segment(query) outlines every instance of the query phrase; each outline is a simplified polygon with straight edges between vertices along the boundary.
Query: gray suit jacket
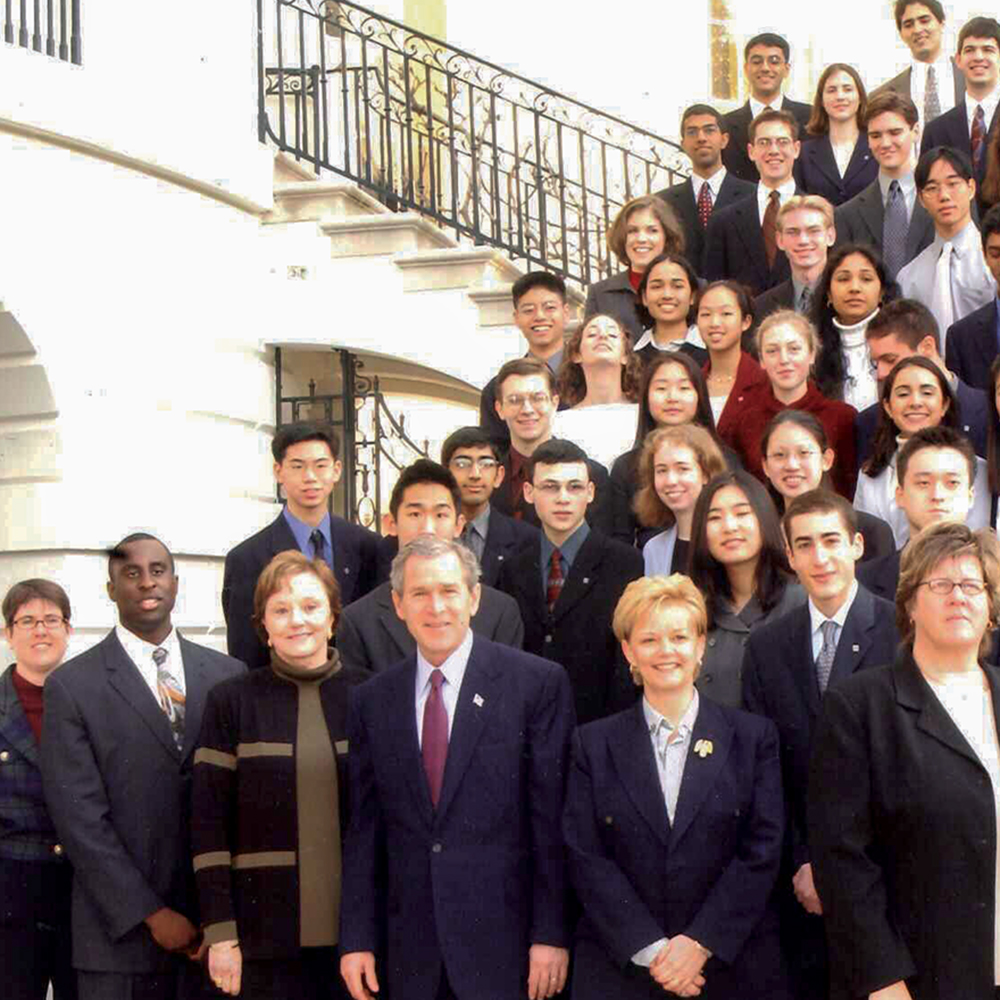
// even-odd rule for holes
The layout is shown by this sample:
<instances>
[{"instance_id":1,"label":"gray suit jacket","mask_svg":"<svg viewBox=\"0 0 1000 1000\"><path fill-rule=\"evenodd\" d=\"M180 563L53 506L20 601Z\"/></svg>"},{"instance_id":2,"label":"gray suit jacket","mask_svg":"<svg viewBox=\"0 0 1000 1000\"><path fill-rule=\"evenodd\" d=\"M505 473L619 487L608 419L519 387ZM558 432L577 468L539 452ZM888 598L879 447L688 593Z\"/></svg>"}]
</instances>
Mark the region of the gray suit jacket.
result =
<instances>
[{"instance_id":1,"label":"gray suit jacket","mask_svg":"<svg viewBox=\"0 0 1000 1000\"><path fill-rule=\"evenodd\" d=\"M242 662L180 638L186 690L184 747L177 750L166 716L113 631L98 644L60 667L46 682L41 762L45 793L50 815L74 868L72 908L73 965L82 970L129 973L167 972L188 961L161 950L142 921L164 905L183 913L198 925L189 836L191 763L208 691L216 684L246 670Z\"/></svg>"},{"instance_id":2,"label":"gray suit jacket","mask_svg":"<svg viewBox=\"0 0 1000 1000\"><path fill-rule=\"evenodd\" d=\"M397 615L392 600L390 582L384 582L367 595L344 609L337 627L336 645L343 663L376 674L415 653L416 644L405 624ZM514 598L483 584L479 610L470 622L475 633L496 642L520 649L523 645L524 629L517 603Z\"/></svg>"},{"instance_id":3,"label":"gray suit jacket","mask_svg":"<svg viewBox=\"0 0 1000 1000\"><path fill-rule=\"evenodd\" d=\"M893 91L912 98L911 89L912 65L888 81L880 85L869 94L869 100L877 94L886 91ZM965 92L965 85L964 76L952 60L953 79L955 99L957 105L963 100ZM918 109L922 115L924 109Z\"/></svg>"}]
</instances>

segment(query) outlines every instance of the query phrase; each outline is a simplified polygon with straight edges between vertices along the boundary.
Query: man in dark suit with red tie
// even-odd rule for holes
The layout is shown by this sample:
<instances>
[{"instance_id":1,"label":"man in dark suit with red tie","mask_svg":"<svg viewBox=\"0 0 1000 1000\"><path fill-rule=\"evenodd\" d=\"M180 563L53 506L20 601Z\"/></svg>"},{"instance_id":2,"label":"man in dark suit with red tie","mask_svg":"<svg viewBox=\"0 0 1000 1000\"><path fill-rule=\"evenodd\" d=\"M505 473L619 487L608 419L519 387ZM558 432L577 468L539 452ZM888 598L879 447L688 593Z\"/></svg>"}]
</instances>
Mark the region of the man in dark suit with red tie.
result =
<instances>
[{"instance_id":1,"label":"man in dark suit with red tie","mask_svg":"<svg viewBox=\"0 0 1000 1000\"><path fill-rule=\"evenodd\" d=\"M564 850L560 824L570 735L575 722L567 675L554 663L474 636L469 623L480 598L476 557L460 543L423 535L401 548L392 566L393 605L416 642L417 652L351 692L349 719L350 820L344 844L340 942L342 975L354 1000L366 1000L383 988L390 997L430 1000L544 1000L564 988L567 972L569 934Z\"/></svg>"}]
</instances>

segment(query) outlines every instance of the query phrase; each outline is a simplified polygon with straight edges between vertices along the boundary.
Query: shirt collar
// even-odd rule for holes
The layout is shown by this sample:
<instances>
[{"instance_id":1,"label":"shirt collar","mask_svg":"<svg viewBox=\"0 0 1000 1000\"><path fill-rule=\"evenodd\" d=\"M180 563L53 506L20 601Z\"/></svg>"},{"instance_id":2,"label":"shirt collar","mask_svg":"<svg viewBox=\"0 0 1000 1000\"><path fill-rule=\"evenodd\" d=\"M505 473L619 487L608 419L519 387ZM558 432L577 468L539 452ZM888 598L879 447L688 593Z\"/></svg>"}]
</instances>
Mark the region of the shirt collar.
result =
<instances>
[{"instance_id":1,"label":"shirt collar","mask_svg":"<svg viewBox=\"0 0 1000 1000\"><path fill-rule=\"evenodd\" d=\"M981 100L975 99L966 91L965 98L968 121L971 123L977 107L982 105L984 113L984 128L989 131L993 116L1000 101L1000 87L996 87L991 93Z\"/></svg>"},{"instance_id":2,"label":"shirt collar","mask_svg":"<svg viewBox=\"0 0 1000 1000\"><path fill-rule=\"evenodd\" d=\"M553 374L557 374L561 365L564 353L563 349L561 349L545 361L544 362ZM529 357L534 357L530 352L525 356Z\"/></svg>"},{"instance_id":3,"label":"shirt collar","mask_svg":"<svg viewBox=\"0 0 1000 1000\"><path fill-rule=\"evenodd\" d=\"M946 243L950 243L954 252L960 257L968 248L971 241L979 242L979 231L970 217L966 226L948 241L936 233L933 245L935 249L934 255L935 259L941 254Z\"/></svg>"},{"instance_id":4,"label":"shirt collar","mask_svg":"<svg viewBox=\"0 0 1000 1000\"><path fill-rule=\"evenodd\" d=\"M304 552L311 535L315 529L293 515L286 505L283 510L284 517L291 530L300 551ZM317 527L327 543L328 551L332 551L331 520L328 511Z\"/></svg>"},{"instance_id":5,"label":"shirt collar","mask_svg":"<svg viewBox=\"0 0 1000 1000\"><path fill-rule=\"evenodd\" d=\"M795 194L796 184L794 176L789 178L786 182L776 189L779 194L779 206ZM762 183L758 183L757 199L759 205L766 206L772 190Z\"/></svg>"},{"instance_id":6,"label":"shirt collar","mask_svg":"<svg viewBox=\"0 0 1000 1000\"><path fill-rule=\"evenodd\" d=\"M642 705L644 718L651 736L655 736L661 725L665 726L668 731L672 731L675 727L666 718L653 708L647 699L643 696ZM697 718L699 707L699 697L697 688L694 688L691 702L676 727L682 736L689 734L693 729Z\"/></svg>"},{"instance_id":7,"label":"shirt collar","mask_svg":"<svg viewBox=\"0 0 1000 1000\"><path fill-rule=\"evenodd\" d=\"M159 648L165 648L168 653L167 665L175 666L182 663L177 631L172 627L170 632L160 644L151 644L135 634L119 623L115 627L116 636L129 657L144 676L155 671L155 664L152 658L153 652Z\"/></svg>"},{"instance_id":8,"label":"shirt collar","mask_svg":"<svg viewBox=\"0 0 1000 1000\"><path fill-rule=\"evenodd\" d=\"M852 583L848 596L838 611L832 616L828 617L817 608L810 596L808 602L812 634L816 633L826 621L832 621L836 623L839 629L843 630L848 613L858 593L858 583L856 578Z\"/></svg>"},{"instance_id":9,"label":"shirt collar","mask_svg":"<svg viewBox=\"0 0 1000 1000\"><path fill-rule=\"evenodd\" d=\"M933 65L938 76L938 83L940 88L942 81L942 71L947 70L950 77L952 65L951 57L942 46L941 52L936 60L932 63L924 62L916 59L911 56L911 68L914 73L919 73L921 83L925 83L928 68Z\"/></svg>"},{"instance_id":10,"label":"shirt collar","mask_svg":"<svg viewBox=\"0 0 1000 1000\"><path fill-rule=\"evenodd\" d=\"M783 105L783 95L779 94L778 98L773 101L769 106L757 101L752 95L749 99L752 114L752 118L756 118L760 114L766 109L781 110Z\"/></svg>"},{"instance_id":11,"label":"shirt collar","mask_svg":"<svg viewBox=\"0 0 1000 1000\"><path fill-rule=\"evenodd\" d=\"M487 536L491 505L486 504L482 513L466 524L473 530L485 541Z\"/></svg>"},{"instance_id":12,"label":"shirt collar","mask_svg":"<svg viewBox=\"0 0 1000 1000\"><path fill-rule=\"evenodd\" d=\"M706 179L692 172L691 179L696 203L701 193L702 186L707 182L713 196L713 203L718 198L721 187L724 182L727 172L725 165L720 165L716 172Z\"/></svg>"},{"instance_id":13,"label":"shirt collar","mask_svg":"<svg viewBox=\"0 0 1000 1000\"><path fill-rule=\"evenodd\" d=\"M880 171L878 177L879 184L882 196L883 206L887 203L889 195L889 190L893 180L897 181L904 196L909 200L915 191L915 181L913 172L908 172L901 177L897 178L892 178L885 175Z\"/></svg>"},{"instance_id":14,"label":"shirt collar","mask_svg":"<svg viewBox=\"0 0 1000 1000\"><path fill-rule=\"evenodd\" d=\"M654 341L653 329L645 331L633 347L633 352L637 352L643 348L650 345L657 350L666 352L675 351L684 344L689 344L704 349L706 346L696 325L692 324L687 330L684 337L679 340L673 340L666 347L662 347Z\"/></svg>"},{"instance_id":15,"label":"shirt collar","mask_svg":"<svg viewBox=\"0 0 1000 1000\"><path fill-rule=\"evenodd\" d=\"M460 689L472 650L473 640L473 632L469 626L461 643L446 659L440 667L445 679L456 691ZM417 689L419 693L429 684L431 672L435 669L425 658L418 648L417 653Z\"/></svg>"},{"instance_id":16,"label":"shirt collar","mask_svg":"<svg viewBox=\"0 0 1000 1000\"><path fill-rule=\"evenodd\" d=\"M575 558L590 532L590 525L584 520L578 528L559 548L562 557L567 565L567 570L572 567ZM543 530L541 536L541 552L543 569L547 565L556 546L555 547Z\"/></svg>"}]
</instances>

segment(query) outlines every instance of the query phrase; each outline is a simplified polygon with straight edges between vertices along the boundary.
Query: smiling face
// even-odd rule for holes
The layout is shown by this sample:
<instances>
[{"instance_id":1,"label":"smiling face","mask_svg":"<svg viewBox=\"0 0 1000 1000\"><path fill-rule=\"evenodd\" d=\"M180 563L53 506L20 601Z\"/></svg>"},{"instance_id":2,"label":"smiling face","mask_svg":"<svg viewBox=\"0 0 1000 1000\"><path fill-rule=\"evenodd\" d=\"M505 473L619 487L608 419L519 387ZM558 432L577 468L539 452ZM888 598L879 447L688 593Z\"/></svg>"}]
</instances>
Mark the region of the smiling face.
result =
<instances>
[{"instance_id":1,"label":"smiling face","mask_svg":"<svg viewBox=\"0 0 1000 1000\"><path fill-rule=\"evenodd\" d=\"M940 53L943 27L943 22L939 22L927 6L919 3L906 5L900 23L900 37L910 50L915 60L923 62L935 61Z\"/></svg>"},{"instance_id":2,"label":"smiling face","mask_svg":"<svg viewBox=\"0 0 1000 1000\"><path fill-rule=\"evenodd\" d=\"M831 469L834 459L834 452L829 448L824 451L812 435L803 428L791 423L780 424L771 434L763 461L764 472L776 490L787 500L821 486L823 474Z\"/></svg>"},{"instance_id":3,"label":"smiling face","mask_svg":"<svg viewBox=\"0 0 1000 1000\"><path fill-rule=\"evenodd\" d=\"M658 426L675 426L692 422L697 412L698 397L696 388L687 371L680 363L662 363L652 377L648 389L648 404L651 417Z\"/></svg>"},{"instance_id":4,"label":"smiling face","mask_svg":"<svg viewBox=\"0 0 1000 1000\"><path fill-rule=\"evenodd\" d=\"M463 505L470 509L476 509L488 502L494 491L504 480L504 466L497 460L491 447L480 445L457 447L449 460L449 469L455 478L461 492Z\"/></svg>"},{"instance_id":5,"label":"smiling face","mask_svg":"<svg viewBox=\"0 0 1000 1000\"><path fill-rule=\"evenodd\" d=\"M542 358L547 358L562 348L565 332L565 325L569 318L569 307L556 292L537 285L522 295L514 311L514 322L528 343L531 352Z\"/></svg>"},{"instance_id":6,"label":"smiling face","mask_svg":"<svg viewBox=\"0 0 1000 1000\"><path fill-rule=\"evenodd\" d=\"M653 484L655 492L664 505L677 516L692 511L706 481L704 473L693 450L687 446L664 441L655 453L653 467Z\"/></svg>"},{"instance_id":7,"label":"smiling face","mask_svg":"<svg viewBox=\"0 0 1000 1000\"><path fill-rule=\"evenodd\" d=\"M796 326L786 324L772 327L765 332L760 342L760 362L776 393L781 394L793 392L806 384L815 358L815 351L811 349L808 340Z\"/></svg>"},{"instance_id":8,"label":"smiling face","mask_svg":"<svg viewBox=\"0 0 1000 1000\"><path fill-rule=\"evenodd\" d=\"M760 553L762 541L759 523L755 512L744 492L738 486L730 485L718 489L712 498L706 520L706 540L710 555L724 566L736 566L755 561Z\"/></svg>"},{"instance_id":9,"label":"smiling face","mask_svg":"<svg viewBox=\"0 0 1000 1000\"><path fill-rule=\"evenodd\" d=\"M697 325L700 333L710 352L723 352L739 344L743 332L748 329L752 321L750 317L742 315L737 297L729 288L719 287L706 292L701 298L698 310Z\"/></svg>"},{"instance_id":10,"label":"smiling face","mask_svg":"<svg viewBox=\"0 0 1000 1000\"><path fill-rule=\"evenodd\" d=\"M641 274L651 260L665 250L665 232L660 222L650 209L643 208L632 211L628 217L626 225L625 250L632 270Z\"/></svg>"},{"instance_id":11,"label":"smiling face","mask_svg":"<svg viewBox=\"0 0 1000 1000\"><path fill-rule=\"evenodd\" d=\"M964 594L960 588L953 588L948 595L934 594L926 584L931 580L944 579L954 583L965 580L983 582L984 578L979 560L971 555L945 558L933 567L918 589L909 609L914 623L916 645L929 652L953 653L960 649L976 649L989 623L989 601L986 591L972 596Z\"/></svg>"},{"instance_id":12,"label":"smiling face","mask_svg":"<svg viewBox=\"0 0 1000 1000\"><path fill-rule=\"evenodd\" d=\"M171 616L178 590L178 579L174 573L169 553L160 542L150 539L140 539L125 545L126 559L111 561L107 592L117 607L121 624L131 632L149 642L160 643L171 631Z\"/></svg>"},{"instance_id":13,"label":"smiling face","mask_svg":"<svg viewBox=\"0 0 1000 1000\"><path fill-rule=\"evenodd\" d=\"M824 85L822 96L822 104L824 109L832 122L846 122L855 118L860 104L860 95L854 80L849 73L841 70L831 73Z\"/></svg>"},{"instance_id":14,"label":"smiling face","mask_svg":"<svg viewBox=\"0 0 1000 1000\"><path fill-rule=\"evenodd\" d=\"M777 246L786 253L793 268L804 271L825 266L828 249L835 241L835 229L829 225L822 212L811 209L799 209L788 213L781 218L780 225L776 232Z\"/></svg>"},{"instance_id":15,"label":"smiling face","mask_svg":"<svg viewBox=\"0 0 1000 1000\"><path fill-rule=\"evenodd\" d=\"M937 426L948 409L949 401L943 394L938 377L933 373L915 365L911 365L898 372L893 383L889 399L883 402L883 407L903 438L907 438L923 428Z\"/></svg>"},{"instance_id":16,"label":"smiling face","mask_svg":"<svg viewBox=\"0 0 1000 1000\"><path fill-rule=\"evenodd\" d=\"M328 659L328 645L333 635L333 616L326 590L321 580L314 573L300 573L285 580L281 588L269 597L264 610L263 623L268 635L269 644L281 660L290 665L306 669L315 669L324 665Z\"/></svg>"},{"instance_id":17,"label":"smiling face","mask_svg":"<svg viewBox=\"0 0 1000 1000\"><path fill-rule=\"evenodd\" d=\"M643 297L643 303L656 322L666 324L686 324L693 293L686 271L679 265L669 261L664 261L654 266L646 278L646 285Z\"/></svg>"},{"instance_id":18,"label":"smiling face","mask_svg":"<svg viewBox=\"0 0 1000 1000\"><path fill-rule=\"evenodd\" d=\"M654 700L657 695L673 697L691 692L705 651L706 636L698 635L691 610L681 603L664 603L640 616L628 638L622 640L622 649L633 671L640 675L646 696Z\"/></svg>"},{"instance_id":19,"label":"smiling face","mask_svg":"<svg viewBox=\"0 0 1000 1000\"><path fill-rule=\"evenodd\" d=\"M905 481L897 485L895 496L896 504L905 514L913 535L929 525L940 521L965 522L972 505L974 494L966 458L954 448L925 447L920 449L911 456L906 468Z\"/></svg>"},{"instance_id":20,"label":"smiling face","mask_svg":"<svg viewBox=\"0 0 1000 1000\"><path fill-rule=\"evenodd\" d=\"M691 160L694 168L706 174L712 173L721 163L722 150L728 145L729 135L722 131L715 116L694 114L687 117L683 125L681 141L682 148Z\"/></svg>"},{"instance_id":21,"label":"smiling face","mask_svg":"<svg viewBox=\"0 0 1000 1000\"><path fill-rule=\"evenodd\" d=\"M62 611L55 603L39 598L35 598L24 603L15 611L12 625L6 628L5 633L8 645L21 672L36 684L64 659L71 627L64 621ZM46 619L53 623L51 628L45 624Z\"/></svg>"},{"instance_id":22,"label":"smiling face","mask_svg":"<svg viewBox=\"0 0 1000 1000\"><path fill-rule=\"evenodd\" d=\"M744 73L754 98L762 103L768 104L777 97L781 90L782 84L790 70L790 65L785 59L784 53L779 46L755 45L748 51L744 65Z\"/></svg>"},{"instance_id":23,"label":"smiling face","mask_svg":"<svg viewBox=\"0 0 1000 1000\"><path fill-rule=\"evenodd\" d=\"M918 138L919 124L910 126L902 116L894 112L886 111L872 118L867 124L867 134L870 148L882 171L892 177L907 170L911 164L914 152L918 147Z\"/></svg>"},{"instance_id":24,"label":"smiling face","mask_svg":"<svg viewBox=\"0 0 1000 1000\"><path fill-rule=\"evenodd\" d=\"M860 533L851 535L840 514L835 511L806 513L792 518L790 525L787 552L790 565L804 588L818 608L825 614L834 615L847 598L855 577L855 564L863 553L864 544Z\"/></svg>"},{"instance_id":25,"label":"smiling face","mask_svg":"<svg viewBox=\"0 0 1000 1000\"><path fill-rule=\"evenodd\" d=\"M281 462L274 465L275 478L282 487L288 502L290 512L301 520L308 520L313 513L326 507L330 496L341 475L341 463L334 459L326 441L312 440L289 445Z\"/></svg>"},{"instance_id":26,"label":"smiling face","mask_svg":"<svg viewBox=\"0 0 1000 1000\"><path fill-rule=\"evenodd\" d=\"M579 350L574 355L572 360L585 368L593 366L610 365L622 366L626 363L626 354L625 337L619 325L610 316L598 316L587 323L582 332Z\"/></svg>"},{"instance_id":27,"label":"smiling face","mask_svg":"<svg viewBox=\"0 0 1000 1000\"><path fill-rule=\"evenodd\" d=\"M542 375L519 376L513 374L497 387L496 412L507 425L515 448L524 455L530 450L529 445L547 440L551 435L551 421L558 404L558 396L552 396L549 381Z\"/></svg>"},{"instance_id":28,"label":"smiling face","mask_svg":"<svg viewBox=\"0 0 1000 1000\"><path fill-rule=\"evenodd\" d=\"M800 142L793 139L790 126L781 121L767 121L756 128L753 142L748 146L748 155L756 165L763 183L769 187L778 188L791 178L794 165L800 151Z\"/></svg>"},{"instance_id":29,"label":"smiling face","mask_svg":"<svg viewBox=\"0 0 1000 1000\"><path fill-rule=\"evenodd\" d=\"M971 35L965 38L955 61L965 75L968 89L973 94L987 95L996 87L1000 73L1000 49L995 38L976 37Z\"/></svg>"},{"instance_id":30,"label":"smiling face","mask_svg":"<svg viewBox=\"0 0 1000 1000\"><path fill-rule=\"evenodd\" d=\"M845 257L832 274L829 289L829 300L839 321L845 325L852 325L860 322L877 309L882 295L882 286L876 268L865 254L853 253Z\"/></svg>"}]
</instances>

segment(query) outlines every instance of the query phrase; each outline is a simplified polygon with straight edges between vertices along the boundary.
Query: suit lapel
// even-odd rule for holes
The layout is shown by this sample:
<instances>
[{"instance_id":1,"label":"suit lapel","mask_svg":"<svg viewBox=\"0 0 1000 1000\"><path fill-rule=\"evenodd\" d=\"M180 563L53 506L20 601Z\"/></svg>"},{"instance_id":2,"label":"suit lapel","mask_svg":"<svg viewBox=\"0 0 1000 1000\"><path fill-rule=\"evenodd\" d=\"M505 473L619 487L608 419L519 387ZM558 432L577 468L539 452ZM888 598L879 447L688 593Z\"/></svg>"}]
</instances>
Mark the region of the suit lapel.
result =
<instances>
[{"instance_id":1,"label":"suit lapel","mask_svg":"<svg viewBox=\"0 0 1000 1000\"><path fill-rule=\"evenodd\" d=\"M862 132L856 143L843 178L843 182L846 186L855 175L865 169L872 157L866 136Z\"/></svg>"},{"instance_id":2,"label":"suit lapel","mask_svg":"<svg viewBox=\"0 0 1000 1000\"><path fill-rule=\"evenodd\" d=\"M541 626L545 622L547 607L546 596L542 588L541 575L541 540L540 535L538 540L533 540L531 544L522 547L513 559L512 568L509 577L513 588L523 596L518 602L523 616L530 613Z\"/></svg>"},{"instance_id":3,"label":"suit lapel","mask_svg":"<svg viewBox=\"0 0 1000 1000\"><path fill-rule=\"evenodd\" d=\"M793 676L811 716L815 718L819 711L820 697L812 646L811 619L808 604L795 610L793 621L789 630L789 641L791 648L790 663L802 665L800 669L793 669Z\"/></svg>"},{"instance_id":4,"label":"suit lapel","mask_svg":"<svg viewBox=\"0 0 1000 1000\"><path fill-rule=\"evenodd\" d=\"M554 620L558 621L582 600L597 582L600 566L606 547L602 538L592 530L579 550L552 611Z\"/></svg>"},{"instance_id":5,"label":"suit lapel","mask_svg":"<svg viewBox=\"0 0 1000 1000\"><path fill-rule=\"evenodd\" d=\"M342 604L345 606L353 600L360 562L360 553L358 544L353 544L345 521L338 517L331 515L330 522L331 537L334 565L334 573L340 589Z\"/></svg>"},{"instance_id":6,"label":"suit lapel","mask_svg":"<svg viewBox=\"0 0 1000 1000\"><path fill-rule=\"evenodd\" d=\"M692 823L714 786L727 760L732 742L732 727L717 706L707 698L701 696L697 716L686 761L675 813L670 845L673 851ZM711 752L703 755L695 753L694 749L702 739L711 743Z\"/></svg>"},{"instance_id":7,"label":"suit lapel","mask_svg":"<svg viewBox=\"0 0 1000 1000\"><path fill-rule=\"evenodd\" d=\"M185 761L193 751L199 737L204 708L211 680L206 666L204 652L197 644L188 641L178 633L185 677L184 736L181 756Z\"/></svg>"},{"instance_id":8,"label":"suit lapel","mask_svg":"<svg viewBox=\"0 0 1000 1000\"><path fill-rule=\"evenodd\" d=\"M611 757L620 780L633 804L652 830L665 846L669 844L670 826L658 773L653 749L640 698L632 710L619 716L619 724L608 744Z\"/></svg>"},{"instance_id":9,"label":"suit lapel","mask_svg":"<svg viewBox=\"0 0 1000 1000\"><path fill-rule=\"evenodd\" d=\"M13 673L15 668L12 664L0 679L0 735L20 754L32 764L39 766L38 747L32 730L13 684Z\"/></svg>"},{"instance_id":10,"label":"suit lapel","mask_svg":"<svg viewBox=\"0 0 1000 1000\"><path fill-rule=\"evenodd\" d=\"M385 700L385 724L397 734L395 742L400 746L399 759L403 782L410 790L421 814L429 827L433 821L433 809L423 764L417 728L415 705L416 679L416 654L411 654L403 667L395 672Z\"/></svg>"},{"instance_id":11,"label":"suit lapel","mask_svg":"<svg viewBox=\"0 0 1000 1000\"><path fill-rule=\"evenodd\" d=\"M680 196L673 200L682 217L683 222L689 227L701 226L698 219L696 202L694 196L694 188L692 180L688 178L683 182Z\"/></svg>"},{"instance_id":12,"label":"suit lapel","mask_svg":"<svg viewBox=\"0 0 1000 1000\"><path fill-rule=\"evenodd\" d=\"M848 614L838 643L829 681L832 684L853 674L863 660L874 639L875 613L874 601L870 593L859 585L858 592Z\"/></svg>"},{"instance_id":13,"label":"suit lapel","mask_svg":"<svg viewBox=\"0 0 1000 1000\"><path fill-rule=\"evenodd\" d=\"M268 540L271 557L281 552L291 550L299 551L298 545L284 515L283 509L271 525Z\"/></svg>"},{"instance_id":14,"label":"suit lapel","mask_svg":"<svg viewBox=\"0 0 1000 1000\"><path fill-rule=\"evenodd\" d=\"M994 301L992 310L987 310L984 318L980 320L971 340L974 344L974 348L980 356L981 363L987 371L996 356L997 345L996 322L997 303ZM995 524L994 520L990 520L990 524Z\"/></svg>"},{"instance_id":15,"label":"suit lapel","mask_svg":"<svg viewBox=\"0 0 1000 1000\"><path fill-rule=\"evenodd\" d=\"M733 207L738 219L736 229L747 254L759 276L761 285L766 285L769 272L762 228L760 223L756 192L752 197L741 200Z\"/></svg>"},{"instance_id":16,"label":"suit lapel","mask_svg":"<svg viewBox=\"0 0 1000 1000\"><path fill-rule=\"evenodd\" d=\"M408 655L413 648L414 642L405 624L398 616L392 601L390 583L383 583L377 590L377 599L379 623L386 632L398 651L398 658L402 658Z\"/></svg>"},{"instance_id":17,"label":"suit lapel","mask_svg":"<svg viewBox=\"0 0 1000 1000\"><path fill-rule=\"evenodd\" d=\"M877 178L859 197L859 208L861 217L870 234L871 238L880 248L883 244L883 231L884 209L881 192ZM911 221L910 230L914 227Z\"/></svg>"},{"instance_id":18,"label":"suit lapel","mask_svg":"<svg viewBox=\"0 0 1000 1000\"><path fill-rule=\"evenodd\" d=\"M713 212L716 208L725 208L734 203L738 200L735 193L736 189L736 182L739 178L727 171L727 173L720 188L718 198L713 208ZM692 186L692 199L693 197L693 184Z\"/></svg>"},{"instance_id":19,"label":"suit lapel","mask_svg":"<svg viewBox=\"0 0 1000 1000\"><path fill-rule=\"evenodd\" d=\"M837 166L829 136L827 135L819 138L819 140L806 146L808 153L816 169L823 174L837 187L841 182L841 176Z\"/></svg>"}]
</instances>

